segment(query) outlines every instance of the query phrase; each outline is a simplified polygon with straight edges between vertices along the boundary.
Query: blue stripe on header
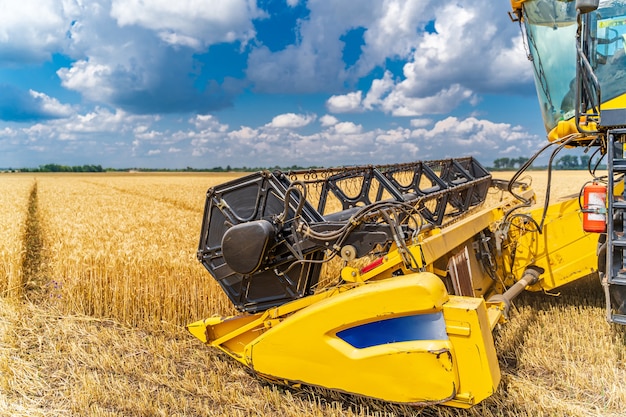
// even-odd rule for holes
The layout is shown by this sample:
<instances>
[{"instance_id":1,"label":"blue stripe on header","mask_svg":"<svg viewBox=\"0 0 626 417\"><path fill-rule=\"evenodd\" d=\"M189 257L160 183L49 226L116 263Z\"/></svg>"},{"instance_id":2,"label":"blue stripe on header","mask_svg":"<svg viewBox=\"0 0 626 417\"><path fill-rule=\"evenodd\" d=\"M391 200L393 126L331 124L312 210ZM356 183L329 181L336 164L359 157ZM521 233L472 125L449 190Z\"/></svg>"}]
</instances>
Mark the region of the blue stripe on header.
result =
<instances>
[{"instance_id":1,"label":"blue stripe on header","mask_svg":"<svg viewBox=\"0 0 626 417\"><path fill-rule=\"evenodd\" d=\"M337 333L338 337L356 348L365 348L384 344L408 341L423 340L447 340L448 338L445 325L445 321L441 312L429 314L422 314L398 317L369 323L343 330Z\"/></svg>"}]
</instances>

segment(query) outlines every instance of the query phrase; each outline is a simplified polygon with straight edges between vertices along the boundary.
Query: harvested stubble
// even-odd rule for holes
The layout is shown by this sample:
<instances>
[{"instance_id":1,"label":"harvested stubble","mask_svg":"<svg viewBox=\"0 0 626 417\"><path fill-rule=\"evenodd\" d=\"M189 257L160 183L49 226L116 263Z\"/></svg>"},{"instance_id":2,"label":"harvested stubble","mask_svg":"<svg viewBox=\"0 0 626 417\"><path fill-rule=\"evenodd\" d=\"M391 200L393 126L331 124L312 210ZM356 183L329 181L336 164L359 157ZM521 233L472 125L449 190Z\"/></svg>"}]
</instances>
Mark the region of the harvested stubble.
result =
<instances>
[{"instance_id":1,"label":"harvested stubble","mask_svg":"<svg viewBox=\"0 0 626 417\"><path fill-rule=\"evenodd\" d=\"M496 394L469 411L436 407L413 409L312 388L296 392L264 383L246 373L238 364L187 335L179 324L213 314L231 311L229 303L195 258L204 194L209 185L226 180L215 176L100 175L96 176L38 176L39 207L47 246L46 272L58 287L49 286L49 303L23 305L0 299L0 415L31 416L148 416L153 415L272 416L619 416L626 407L626 334L622 328L605 323L602 290L594 276L563 289L560 297L538 294L525 294L517 301L510 322L494 332L503 378ZM576 194L586 175L557 173L555 190L562 194ZM539 190L544 173L531 173ZM160 183L168 184L165 191L159 188Z\"/></svg>"}]
</instances>

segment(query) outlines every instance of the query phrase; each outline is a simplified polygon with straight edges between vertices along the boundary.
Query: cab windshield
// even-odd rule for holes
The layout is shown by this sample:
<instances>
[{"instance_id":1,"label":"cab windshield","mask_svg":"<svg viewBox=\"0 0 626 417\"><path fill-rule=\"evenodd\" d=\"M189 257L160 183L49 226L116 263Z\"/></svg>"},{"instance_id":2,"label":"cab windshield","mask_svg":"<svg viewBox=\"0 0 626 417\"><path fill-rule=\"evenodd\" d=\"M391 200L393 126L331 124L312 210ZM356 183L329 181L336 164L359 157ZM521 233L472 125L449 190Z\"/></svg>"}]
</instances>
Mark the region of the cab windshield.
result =
<instances>
[{"instance_id":1,"label":"cab windshield","mask_svg":"<svg viewBox=\"0 0 626 417\"><path fill-rule=\"evenodd\" d=\"M590 14L590 24L595 55L589 58L601 88L601 98L603 103L626 93L626 2L623 0L615 1L600 1L600 9Z\"/></svg>"},{"instance_id":2,"label":"cab windshield","mask_svg":"<svg viewBox=\"0 0 626 417\"><path fill-rule=\"evenodd\" d=\"M575 112L576 40L576 12L574 0L531 0L524 3L524 12L523 19L529 51L532 57L536 87L546 131L552 130L560 121L572 118ZM588 58L600 84L602 103L626 93L626 46L625 42L626 30L626 0L601 0L597 10L589 14L589 41L593 43L592 54Z\"/></svg>"},{"instance_id":3,"label":"cab windshield","mask_svg":"<svg viewBox=\"0 0 626 417\"><path fill-rule=\"evenodd\" d=\"M560 120L568 119L574 116L574 95L576 68L576 16L575 1L545 0L532 0L525 3L523 20L526 33L529 51L532 57L532 62L534 69L535 83L545 127L548 132L554 128Z\"/></svg>"}]
</instances>

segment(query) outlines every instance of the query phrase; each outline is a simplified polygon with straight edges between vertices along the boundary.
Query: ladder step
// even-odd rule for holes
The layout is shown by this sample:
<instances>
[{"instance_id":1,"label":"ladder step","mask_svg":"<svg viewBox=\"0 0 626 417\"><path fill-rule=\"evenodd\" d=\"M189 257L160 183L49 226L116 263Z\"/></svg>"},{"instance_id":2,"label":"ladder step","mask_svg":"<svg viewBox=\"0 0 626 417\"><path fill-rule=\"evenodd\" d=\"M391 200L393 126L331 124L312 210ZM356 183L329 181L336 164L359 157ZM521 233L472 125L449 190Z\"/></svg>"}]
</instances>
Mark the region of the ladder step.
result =
<instances>
[{"instance_id":1,"label":"ladder step","mask_svg":"<svg viewBox=\"0 0 626 417\"><path fill-rule=\"evenodd\" d=\"M622 247L626 247L626 237L622 237L616 238L614 237L612 241L613 246Z\"/></svg>"},{"instance_id":2,"label":"ladder step","mask_svg":"<svg viewBox=\"0 0 626 417\"><path fill-rule=\"evenodd\" d=\"M618 201L614 201L613 204L613 209L619 209L623 210L626 209L626 201L622 200Z\"/></svg>"},{"instance_id":3,"label":"ladder step","mask_svg":"<svg viewBox=\"0 0 626 417\"><path fill-rule=\"evenodd\" d=\"M617 170L622 171L626 170L626 159L614 159L613 162L613 166L614 170Z\"/></svg>"},{"instance_id":4,"label":"ladder step","mask_svg":"<svg viewBox=\"0 0 626 417\"><path fill-rule=\"evenodd\" d=\"M609 277L608 282L609 284L626 286L626 271L619 271L613 277Z\"/></svg>"},{"instance_id":5,"label":"ladder step","mask_svg":"<svg viewBox=\"0 0 626 417\"><path fill-rule=\"evenodd\" d=\"M611 322L616 323L623 325L626 325L626 315L620 314L611 314L610 319Z\"/></svg>"}]
</instances>

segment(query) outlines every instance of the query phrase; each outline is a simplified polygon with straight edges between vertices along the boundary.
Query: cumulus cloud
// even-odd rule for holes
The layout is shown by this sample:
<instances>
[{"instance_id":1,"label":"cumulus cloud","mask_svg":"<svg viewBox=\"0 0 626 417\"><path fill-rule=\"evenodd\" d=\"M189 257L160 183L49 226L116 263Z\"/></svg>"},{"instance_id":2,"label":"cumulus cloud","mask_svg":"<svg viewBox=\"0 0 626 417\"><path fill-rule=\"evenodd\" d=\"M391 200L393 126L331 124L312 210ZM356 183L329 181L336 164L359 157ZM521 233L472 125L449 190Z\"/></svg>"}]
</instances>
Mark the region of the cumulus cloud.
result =
<instances>
[{"instance_id":1,"label":"cumulus cloud","mask_svg":"<svg viewBox=\"0 0 626 417\"><path fill-rule=\"evenodd\" d=\"M306 3L309 12L306 18L299 20L296 30L296 43L275 52L265 47L252 50L248 60L247 75L259 91L335 92L344 88L346 82L354 82L357 78L367 74L376 67L384 64L387 58L405 57L413 48L421 14L429 7L430 1L419 2L407 0L361 0L358 7L354 7L354 1L343 0L330 2L324 1L311 1ZM364 28L362 53L355 64L347 69L343 54L344 42L341 37L355 28Z\"/></svg>"},{"instance_id":2,"label":"cumulus cloud","mask_svg":"<svg viewBox=\"0 0 626 417\"><path fill-rule=\"evenodd\" d=\"M221 84L211 80L200 90L195 83L197 75L190 74L190 68L194 68L193 55L189 51L163 48L155 48L151 51L138 43L131 43L120 47L115 53L108 50L101 54L96 52L87 60L79 60L73 63L70 68L62 68L57 73L64 87L79 92L89 100L123 108L131 112L143 114L151 113L194 112L202 113L226 107L231 105L234 95L240 91L242 87L236 82L227 79Z\"/></svg>"},{"instance_id":3,"label":"cumulus cloud","mask_svg":"<svg viewBox=\"0 0 626 417\"><path fill-rule=\"evenodd\" d=\"M327 166L353 164L370 164L404 162L474 155L482 162L489 163L498 155L514 145L519 155L531 155L542 142L542 138L529 133L520 127L471 117L467 118L447 117L439 121L412 128L399 127L391 129L367 129L353 122L337 122L316 133L304 134L292 129L278 129L272 124L256 127L246 126L220 133L215 127L202 133L203 140L193 139L194 155L213 159L215 165L235 164L253 166L277 166L287 161L304 166L323 164ZM284 119L289 121L293 116Z\"/></svg>"},{"instance_id":4,"label":"cumulus cloud","mask_svg":"<svg viewBox=\"0 0 626 417\"><path fill-rule=\"evenodd\" d=\"M519 126L513 126L507 123L496 123L488 120L471 117L463 119L455 117L447 117L435 123L431 129L420 128L412 131L411 136L420 141L425 141L429 143L443 143L451 151L449 156L468 155L488 155L505 152L513 146L522 154L529 155L534 153L543 139L536 135L527 132Z\"/></svg>"},{"instance_id":5,"label":"cumulus cloud","mask_svg":"<svg viewBox=\"0 0 626 417\"><path fill-rule=\"evenodd\" d=\"M111 9L111 15L120 26L136 25L156 32L161 39L173 45L189 46L198 49L215 43L240 41L244 43L248 42L256 34L251 20L264 16L263 12L256 7L256 3L246 0L210 0L199 3L195 0L179 0L175 2L164 0L154 0L147 2L139 0L112 0Z\"/></svg>"},{"instance_id":6,"label":"cumulus cloud","mask_svg":"<svg viewBox=\"0 0 626 417\"><path fill-rule=\"evenodd\" d=\"M274 117L270 123L266 125L267 127L278 128L286 128L290 129L303 127L315 120L316 116L308 114L306 115L290 113L286 113Z\"/></svg>"},{"instance_id":7,"label":"cumulus cloud","mask_svg":"<svg viewBox=\"0 0 626 417\"><path fill-rule=\"evenodd\" d=\"M2 65L13 63L38 63L49 59L52 54L66 48L67 42L66 33L70 27L72 20L78 15L79 9L73 1L39 0L21 0L19 1L4 1L1 8L0 19L0 56L2 56Z\"/></svg>"},{"instance_id":8,"label":"cumulus cloud","mask_svg":"<svg viewBox=\"0 0 626 417\"><path fill-rule=\"evenodd\" d=\"M32 90L29 90L29 94L35 102L39 107L43 113L53 118L59 118L69 116L73 111L70 105L60 103L57 99L49 96L43 93Z\"/></svg>"},{"instance_id":9,"label":"cumulus cloud","mask_svg":"<svg viewBox=\"0 0 626 417\"><path fill-rule=\"evenodd\" d=\"M236 49L254 36L252 20L263 14L252 4L245 0L218 3L213 7L199 6L190 0L176 3L175 11L171 2L156 1L152 2L126 1L100 2L86 0L80 3L79 12L64 29L66 44L62 51L72 58L71 64L56 71L63 87L78 92L88 100L140 114L157 113L179 113L192 112L203 113L230 106L235 95L240 93L245 83L241 80L226 76L217 80L206 76L205 72L222 65L206 48L218 42L231 42Z\"/></svg>"},{"instance_id":10,"label":"cumulus cloud","mask_svg":"<svg viewBox=\"0 0 626 417\"><path fill-rule=\"evenodd\" d=\"M407 61L399 80L391 80L391 72L374 81L362 104L367 110L393 89L400 90L403 97L433 97L453 83L478 93L495 91L505 88L518 88L520 84L530 91L532 71L524 52L518 27L504 17L510 6L506 3L494 5L486 0L463 4L452 0L426 0L418 2L405 0L364 1L355 9L351 1L324 2L313 1L306 3L310 13L296 28L297 42L276 52L262 46L253 50L249 56L247 74L259 91L292 91L305 92L335 90L385 65L390 60ZM342 36L354 28L363 28L363 44L357 60L351 67L347 67L341 54L343 46Z\"/></svg>"},{"instance_id":11,"label":"cumulus cloud","mask_svg":"<svg viewBox=\"0 0 626 417\"><path fill-rule=\"evenodd\" d=\"M324 127L326 127L334 125L338 123L340 121L335 117L327 114L319 118L320 124Z\"/></svg>"},{"instance_id":12,"label":"cumulus cloud","mask_svg":"<svg viewBox=\"0 0 626 417\"><path fill-rule=\"evenodd\" d=\"M396 89L383 99L378 104L382 110L395 116L421 116L427 114L441 114L449 112L454 109L464 101L469 100L473 97L472 91L458 84L454 84L450 86L442 89L431 96L407 96L402 89Z\"/></svg>"},{"instance_id":13,"label":"cumulus cloud","mask_svg":"<svg viewBox=\"0 0 626 417\"><path fill-rule=\"evenodd\" d=\"M410 122L411 127L416 128L426 127L434 122L430 119L425 119L421 118L423 119L411 119Z\"/></svg>"},{"instance_id":14,"label":"cumulus cloud","mask_svg":"<svg viewBox=\"0 0 626 417\"><path fill-rule=\"evenodd\" d=\"M430 9L433 13L434 31L418 34L413 45L413 49L403 69L403 76L395 81L387 71L381 79L374 80L363 105L369 109L378 107L394 115L412 115L446 113L465 101L473 105L478 103L477 93L492 93L522 85L528 87L532 78L532 70L524 52L520 36L515 27L500 19L495 13L505 14L503 5L489 7L484 0L471 3L445 2L439 7Z\"/></svg>"},{"instance_id":15,"label":"cumulus cloud","mask_svg":"<svg viewBox=\"0 0 626 417\"><path fill-rule=\"evenodd\" d=\"M358 134L362 132L362 126L355 124L351 122L340 122L333 126L334 131L339 134L349 135Z\"/></svg>"},{"instance_id":16,"label":"cumulus cloud","mask_svg":"<svg viewBox=\"0 0 626 417\"><path fill-rule=\"evenodd\" d=\"M250 140L254 138L258 135L258 129L254 129L246 126L241 126L239 130L232 131L228 133L228 136L236 140Z\"/></svg>"},{"instance_id":17,"label":"cumulus cloud","mask_svg":"<svg viewBox=\"0 0 626 417\"><path fill-rule=\"evenodd\" d=\"M208 114L202 115L197 115L188 121L193 124L196 129L200 131L206 130L208 129L217 131L224 132L228 130L228 125L220 123L216 116Z\"/></svg>"},{"instance_id":18,"label":"cumulus cloud","mask_svg":"<svg viewBox=\"0 0 626 417\"><path fill-rule=\"evenodd\" d=\"M327 108L330 112L337 113L347 113L360 111L362 107L361 104L362 91L357 91L343 95L334 95L329 98L326 103Z\"/></svg>"},{"instance_id":19,"label":"cumulus cloud","mask_svg":"<svg viewBox=\"0 0 626 417\"><path fill-rule=\"evenodd\" d=\"M13 86L4 84L0 86L0 120L23 122L30 122L34 121L67 117L73 113L71 105L63 104L56 99L43 93L32 90L27 91L23 91Z\"/></svg>"}]
</instances>

